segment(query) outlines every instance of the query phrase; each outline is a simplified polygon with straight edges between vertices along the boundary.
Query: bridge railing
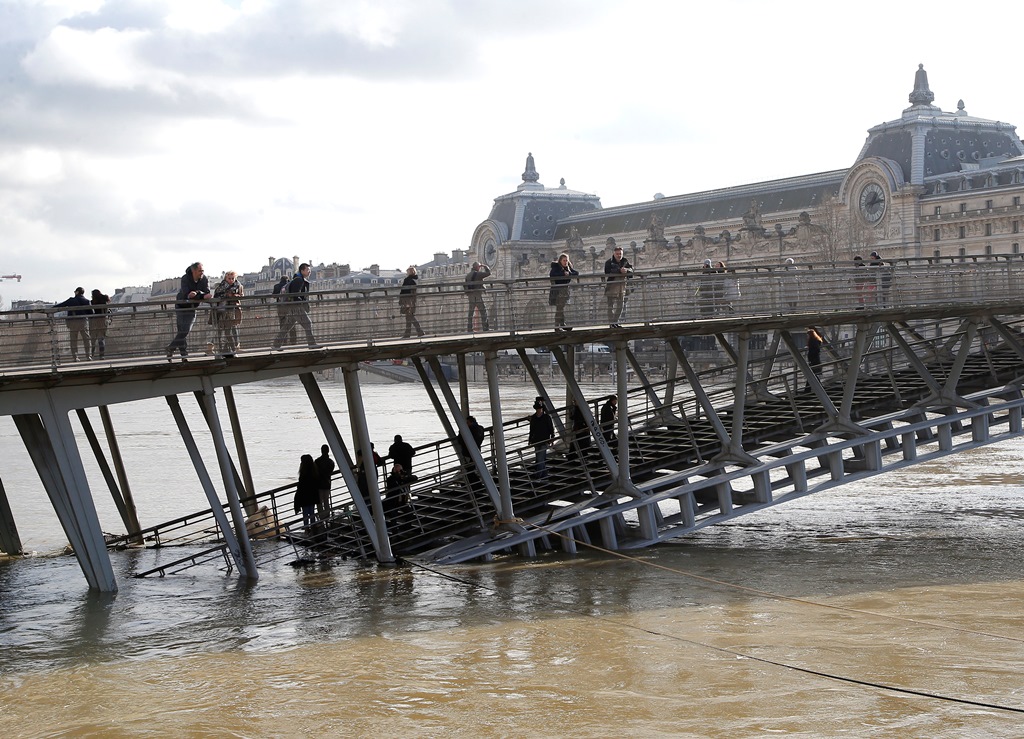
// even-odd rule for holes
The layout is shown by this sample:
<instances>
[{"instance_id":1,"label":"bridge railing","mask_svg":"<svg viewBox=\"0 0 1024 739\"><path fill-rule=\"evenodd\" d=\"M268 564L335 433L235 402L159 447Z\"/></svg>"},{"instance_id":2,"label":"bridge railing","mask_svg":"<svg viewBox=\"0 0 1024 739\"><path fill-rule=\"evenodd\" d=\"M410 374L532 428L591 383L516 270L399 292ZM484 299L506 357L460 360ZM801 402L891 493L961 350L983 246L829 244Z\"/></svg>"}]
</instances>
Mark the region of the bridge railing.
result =
<instances>
[{"instance_id":1,"label":"bridge railing","mask_svg":"<svg viewBox=\"0 0 1024 739\"><path fill-rule=\"evenodd\" d=\"M776 265L748 266L727 271L661 270L639 272L625 283L621 317L609 312L616 304L603 275L581 275L559 290L546 277L487 282L482 302L487 313L470 312L471 302L461 283L426 283L418 286L415 317L425 337L493 331L512 332L554 328L556 312L564 296L564 321L571 326L650 323L707 319L729 315L753 317L792 314L825 314L836 311L940 305L1000 303L1021 298L1024 262L1019 254L985 260L899 260L884 267L807 264L791 270ZM54 367L69 362L72 354L99 361L98 335L104 336L103 362L162 356L176 331L177 316L182 313L173 300L123 306L108 306L105 311L84 318L52 309L0 313L0 369L19 367ZM407 325L397 286L310 293L308 302L280 302L272 295L245 296L241 301L240 351L266 350L277 343L304 347L311 342L295 319L308 312L317 345L378 342L403 338ZM187 340L190 355L231 353L236 350L226 329L216 320L222 313L215 302L203 301L183 313L196 319ZM73 337L74 323L87 323L90 347L72 346ZM409 325L411 334L417 336L416 324Z\"/></svg>"}]
</instances>

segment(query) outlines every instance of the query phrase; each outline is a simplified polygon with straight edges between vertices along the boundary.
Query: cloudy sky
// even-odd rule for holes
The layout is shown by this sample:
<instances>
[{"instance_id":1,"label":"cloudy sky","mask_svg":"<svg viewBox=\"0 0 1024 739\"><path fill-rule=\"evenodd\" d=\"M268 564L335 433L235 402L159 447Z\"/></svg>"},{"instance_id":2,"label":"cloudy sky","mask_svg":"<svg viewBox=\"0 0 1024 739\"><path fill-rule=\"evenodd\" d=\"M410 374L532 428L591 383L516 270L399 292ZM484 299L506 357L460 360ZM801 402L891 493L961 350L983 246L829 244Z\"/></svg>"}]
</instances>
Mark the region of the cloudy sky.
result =
<instances>
[{"instance_id":1,"label":"cloudy sky","mask_svg":"<svg viewBox=\"0 0 1024 739\"><path fill-rule=\"evenodd\" d=\"M255 271L269 256L401 268L466 245L496 196L516 189L528 152L533 152L543 183L597 193L606 207L647 200L656 192L671 195L850 166L872 125L900 117L918 64L924 62L937 105L952 111L962 97L970 114L1024 125L1018 3L987 2L965 17L962 3L719 2L702 4L642 0L0 0L0 275L22 274L22 281L0 281L4 307L13 299L63 300L78 285L107 291L180 275L188 263L200 258L210 273Z\"/></svg>"}]
</instances>

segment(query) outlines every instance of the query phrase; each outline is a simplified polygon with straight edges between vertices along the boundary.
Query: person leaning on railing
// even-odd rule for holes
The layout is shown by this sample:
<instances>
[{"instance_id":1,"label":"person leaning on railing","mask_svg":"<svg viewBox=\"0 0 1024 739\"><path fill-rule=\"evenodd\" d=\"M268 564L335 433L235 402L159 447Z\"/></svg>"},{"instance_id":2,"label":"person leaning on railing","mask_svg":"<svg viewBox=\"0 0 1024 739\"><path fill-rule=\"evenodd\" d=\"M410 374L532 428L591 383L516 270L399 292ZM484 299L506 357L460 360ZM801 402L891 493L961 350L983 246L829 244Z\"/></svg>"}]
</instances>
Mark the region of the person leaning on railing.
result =
<instances>
[{"instance_id":1,"label":"person leaning on railing","mask_svg":"<svg viewBox=\"0 0 1024 739\"><path fill-rule=\"evenodd\" d=\"M214 289L215 308L211 315L211 320L215 326L219 348L225 355L232 356L239 350L239 326L242 320L242 312L239 299L244 295L243 285L237 280L237 273L233 271L227 271L223 280Z\"/></svg>"},{"instance_id":2,"label":"person leaning on railing","mask_svg":"<svg viewBox=\"0 0 1024 739\"><path fill-rule=\"evenodd\" d=\"M605 262L604 271L606 276L605 295L607 303L608 322L612 328L619 328L619 322L623 308L627 278L631 277L634 270L628 259L623 256L623 250L621 246L615 246L611 257ZM609 238L610 245L614 245L614 239Z\"/></svg>"},{"instance_id":3,"label":"person leaning on railing","mask_svg":"<svg viewBox=\"0 0 1024 739\"><path fill-rule=\"evenodd\" d=\"M574 269L567 254L562 253L555 262L551 263L549 277L552 285L549 292L549 304L555 307L555 331L570 331L572 327L567 326L565 319L565 308L570 298L570 290L569 286L572 277L579 276L579 272Z\"/></svg>"},{"instance_id":4,"label":"person leaning on railing","mask_svg":"<svg viewBox=\"0 0 1024 739\"><path fill-rule=\"evenodd\" d=\"M89 300L84 297L84 288L77 287L72 297L54 306L67 309L66 321L69 334L69 341L72 361L78 362L78 344L81 342L84 359L90 359L90 339L88 317L92 312Z\"/></svg>"},{"instance_id":5,"label":"person leaning on railing","mask_svg":"<svg viewBox=\"0 0 1024 739\"><path fill-rule=\"evenodd\" d=\"M106 344L106 338L109 315L106 305L110 303L110 297L97 289L92 289L90 303L93 307L92 311L93 315L89 318L89 330L91 345L91 354L94 359L104 359Z\"/></svg>"},{"instance_id":6,"label":"person leaning on railing","mask_svg":"<svg viewBox=\"0 0 1024 739\"><path fill-rule=\"evenodd\" d=\"M171 359L175 350L179 351L182 358L186 359L188 355L187 338L195 322L197 308L201 301L210 297L211 293L202 263L196 262L190 265L181 279L181 286L176 297L175 310L177 332L166 350L167 359Z\"/></svg>"},{"instance_id":7,"label":"person leaning on railing","mask_svg":"<svg viewBox=\"0 0 1024 739\"><path fill-rule=\"evenodd\" d=\"M490 276L490 269L485 265L478 262L473 262L470 272L466 276L464 286L469 305L468 309L467 332L472 333L474 329L474 319L475 313L479 313L480 324L483 331L489 331L489 326L486 308L484 300L484 287L483 280Z\"/></svg>"}]
</instances>

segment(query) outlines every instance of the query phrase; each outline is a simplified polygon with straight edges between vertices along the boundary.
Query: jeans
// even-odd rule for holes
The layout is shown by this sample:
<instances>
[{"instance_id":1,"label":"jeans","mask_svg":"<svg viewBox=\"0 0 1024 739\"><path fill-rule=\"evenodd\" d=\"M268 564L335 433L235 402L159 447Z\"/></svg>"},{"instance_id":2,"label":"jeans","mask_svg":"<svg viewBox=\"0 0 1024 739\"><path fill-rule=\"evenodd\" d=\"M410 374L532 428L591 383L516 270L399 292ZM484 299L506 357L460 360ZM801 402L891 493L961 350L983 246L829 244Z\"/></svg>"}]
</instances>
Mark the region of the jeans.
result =
<instances>
[{"instance_id":1,"label":"jeans","mask_svg":"<svg viewBox=\"0 0 1024 739\"><path fill-rule=\"evenodd\" d=\"M176 308L175 312L177 333L170 343L167 348L168 353L177 348L182 356L186 356L188 352L187 347L187 338L194 324L196 317L196 310L193 308Z\"/></svg>"}]
</instances>

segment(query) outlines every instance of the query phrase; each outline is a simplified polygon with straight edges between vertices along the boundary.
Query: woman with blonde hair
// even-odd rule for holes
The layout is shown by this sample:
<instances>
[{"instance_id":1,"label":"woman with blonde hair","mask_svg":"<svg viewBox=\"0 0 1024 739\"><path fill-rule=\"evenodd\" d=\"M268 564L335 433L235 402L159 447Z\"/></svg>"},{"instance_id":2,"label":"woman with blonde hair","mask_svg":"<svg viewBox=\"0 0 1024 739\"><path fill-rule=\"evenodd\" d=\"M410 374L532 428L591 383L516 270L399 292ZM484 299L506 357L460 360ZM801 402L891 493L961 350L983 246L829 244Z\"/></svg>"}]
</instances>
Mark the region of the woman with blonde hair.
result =
<instances>
[{"instance_id":1,"label":"woman with blonde hair","mask_svg":"<svg viewBox=\"0 0 1024 739\"><path fill-rule=\"evenodd\" d=\"M237 279L237 274L234 270L225 273L224 278L216 287L213 294L214 300L214 309L211 316L217 335L217 343L222 353L227 356L233 356L239 349L239 328L242 318L240 300L244 293L243 287Z\"/></svg>"}]
</instances>

